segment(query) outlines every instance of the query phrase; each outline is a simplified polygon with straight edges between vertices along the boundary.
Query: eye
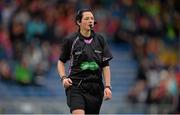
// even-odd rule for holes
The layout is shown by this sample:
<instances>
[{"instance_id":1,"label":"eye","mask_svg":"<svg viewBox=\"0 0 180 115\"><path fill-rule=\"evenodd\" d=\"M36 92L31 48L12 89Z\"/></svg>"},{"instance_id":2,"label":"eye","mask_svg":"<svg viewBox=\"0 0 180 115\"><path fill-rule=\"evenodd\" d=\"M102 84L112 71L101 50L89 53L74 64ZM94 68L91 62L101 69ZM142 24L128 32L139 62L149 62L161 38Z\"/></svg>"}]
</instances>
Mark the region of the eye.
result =
<instances>
[{"instance_id":1,"label":"eye","mask_svg":"<svg viewBox=\"0 0 180 115\"><path fill-rule=\"evenodd\" d=\"M94 20L93 16L92 18L91 16L91 20Z\"/></svg>"},{"instance_id":2,"label":"eye","mask_svg":"<svg viewBox=\"0 0 180 115\"><path fill-rule=\"evenodd\" d=\"M84 20L89 20L89 17L85 17L87 18L84 18Z\"/></svg>"},{"instance_id":3,"label":"eye","mask_svg":"<svg viewBox=\"0 0 180 115\"><path fill-rule=\"evenodd\" d=\"M94 20L94 17L86 17L83 19L87 21L88 20Z\"/></svg>"}]
</instances>

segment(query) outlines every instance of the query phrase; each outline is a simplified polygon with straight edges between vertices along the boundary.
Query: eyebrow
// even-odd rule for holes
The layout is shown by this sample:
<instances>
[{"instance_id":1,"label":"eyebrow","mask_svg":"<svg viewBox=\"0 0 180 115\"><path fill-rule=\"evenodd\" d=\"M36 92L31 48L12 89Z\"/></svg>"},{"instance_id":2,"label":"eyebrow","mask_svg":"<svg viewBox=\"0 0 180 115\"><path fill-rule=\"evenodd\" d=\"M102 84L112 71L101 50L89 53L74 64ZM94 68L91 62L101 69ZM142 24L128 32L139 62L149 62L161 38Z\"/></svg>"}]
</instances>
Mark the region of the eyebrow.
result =
<instances>
[{"instance_id":1,"label":"eyebrow","mask_svg":"<svg viewBox=\"0 0 180 115\"><path fill-rule=\"evenodd\" d=\"M93 18L94 20L94 17L83 17L86 18Z\"/></svg>"},{"instance_id":2,"label":"eyebrow","mask_svg":"<svg viewBox=\"0 0 180 115\"><path fill-rule=\"evenodd\" d=\"M85 16L82 18L87 19L94 19L94 16Z\"/></svg>"}]
</instances>

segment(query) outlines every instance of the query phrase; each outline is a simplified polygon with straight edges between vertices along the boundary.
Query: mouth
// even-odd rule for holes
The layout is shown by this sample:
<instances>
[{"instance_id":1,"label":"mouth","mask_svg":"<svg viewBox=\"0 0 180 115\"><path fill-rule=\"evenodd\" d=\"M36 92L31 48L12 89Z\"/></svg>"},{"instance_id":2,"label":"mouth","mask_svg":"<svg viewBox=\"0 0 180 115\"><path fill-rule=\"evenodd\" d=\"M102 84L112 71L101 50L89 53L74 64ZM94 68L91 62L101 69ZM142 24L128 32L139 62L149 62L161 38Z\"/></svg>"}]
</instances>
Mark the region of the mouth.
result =
<instances>
[{"instance_id":1,"label":"mouth","mask_svg":"<svg viewBox=\"0 0 180 115\"><path fill-rule=\"evenodd\" d=\"M90 29L93 29L93 25L91 24L89 25Z\"/></svg>"}]
</instances>

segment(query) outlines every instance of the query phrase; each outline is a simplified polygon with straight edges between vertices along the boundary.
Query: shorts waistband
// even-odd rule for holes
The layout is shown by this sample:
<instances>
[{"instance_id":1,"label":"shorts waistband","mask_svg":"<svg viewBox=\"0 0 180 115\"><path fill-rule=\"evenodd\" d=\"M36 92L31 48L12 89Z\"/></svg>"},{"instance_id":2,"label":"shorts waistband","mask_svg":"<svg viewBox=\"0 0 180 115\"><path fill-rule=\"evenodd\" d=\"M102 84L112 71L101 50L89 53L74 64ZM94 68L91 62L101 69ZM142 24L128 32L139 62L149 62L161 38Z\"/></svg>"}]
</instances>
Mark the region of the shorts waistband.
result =
<instances>
[{"instance_id":1,"label":"shorts waistband","mask_svg":"<svg viewBox=\"0 0 180 115\"><path fill-rule=\"evenodd\" d=\"M90 82L102 82L100 79L96 78L79 78L75 77L77 78L73 77L70 77L70 79L74 80L72 81L77 81Z\"/></svg>"}]
</instances>

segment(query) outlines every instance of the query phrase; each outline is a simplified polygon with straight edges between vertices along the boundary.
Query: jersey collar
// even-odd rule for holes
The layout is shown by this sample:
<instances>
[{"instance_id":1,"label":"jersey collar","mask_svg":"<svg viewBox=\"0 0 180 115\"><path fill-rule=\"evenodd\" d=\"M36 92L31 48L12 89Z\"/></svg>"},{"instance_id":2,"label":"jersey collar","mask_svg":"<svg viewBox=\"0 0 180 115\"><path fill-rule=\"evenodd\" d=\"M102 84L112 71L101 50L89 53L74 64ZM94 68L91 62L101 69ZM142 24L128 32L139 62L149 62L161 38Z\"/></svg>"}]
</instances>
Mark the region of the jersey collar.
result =
<instances>
[{"instance_id":1,"label":"jersey collar","mask_svg":"<svg viewBox=\"0 0 180 115\"><path fill-rule=\"evenodd\" d=\"M78 33L79 39L83 41L84 39L84 37L80 32L79 30ZM92 29L91 31L91 34L89 38L94 38L95 33Z\"/></svg>"}]
</instances>

